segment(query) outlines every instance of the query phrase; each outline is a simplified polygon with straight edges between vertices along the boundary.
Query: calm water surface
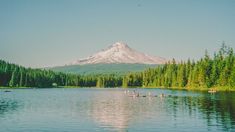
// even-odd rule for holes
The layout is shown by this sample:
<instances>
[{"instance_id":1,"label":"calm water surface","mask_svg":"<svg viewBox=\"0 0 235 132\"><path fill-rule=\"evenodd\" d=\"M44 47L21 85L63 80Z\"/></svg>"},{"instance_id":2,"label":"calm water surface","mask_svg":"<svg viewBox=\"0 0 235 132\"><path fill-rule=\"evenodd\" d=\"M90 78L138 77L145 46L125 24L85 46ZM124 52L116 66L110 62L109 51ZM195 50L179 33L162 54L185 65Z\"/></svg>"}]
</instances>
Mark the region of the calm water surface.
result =
<instances>
[{"instance_id":1,"label":"calm water surface","mask_svg":"<svg viewBox=\"0 0 235 132\"><path fill-rule=\"evenodd\" d=\"M157 89L137 89L142 95L150 92L154 95L159 95L163 93L166 95L172 95L167 97L143 97L133 98L124 93L124 89L91 89L87 88L73 89L59 89L13 89L12 92L4 92L4 89L0 90L0 132L19 132L23 131L30 132L55 132L66 131L70 132L87 131L152 131L188 131L193 132L210 131L214 132L219 131L226 131L235 132L235 93L221 93L211 94L204 92L176 91ZM133 89L128 90L133 91Z\"/></svg>"}]
</instances>

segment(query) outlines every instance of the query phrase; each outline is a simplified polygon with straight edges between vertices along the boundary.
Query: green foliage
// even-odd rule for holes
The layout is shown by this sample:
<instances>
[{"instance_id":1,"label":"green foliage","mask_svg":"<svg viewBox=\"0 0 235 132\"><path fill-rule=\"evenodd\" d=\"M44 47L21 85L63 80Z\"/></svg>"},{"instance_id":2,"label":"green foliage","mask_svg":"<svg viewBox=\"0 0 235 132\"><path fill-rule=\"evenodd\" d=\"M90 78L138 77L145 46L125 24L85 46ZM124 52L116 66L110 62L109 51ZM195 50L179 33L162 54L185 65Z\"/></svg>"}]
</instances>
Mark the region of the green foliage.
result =
<instances>
[{"instance_id":1,"label":"green foliage","mask_svg":"<svg viewBox=\"0 0 235 132\"><path fill-rule=\"evenodd\" d=\"M214 58L211 59L206 50L205 57L201 59L195 63L195 62L189 60L186 62L175 63L177 62L174 59L163 66L159 66L155 68L151 68L146 70L141 73L137 73L142 75L142 81L140 77L136 77L135 73L128 74L124 77L125 87L131 86L148 87L175 87L180 88L178 87L196 88L200 89L200 88L223 87L230 87L230 89L235 89L235 56L232 48L227 47L223 44L219 52L214 54ZM139 83L133 83L133 80L139 80Z\"/></svg>"},{"instance_id":2,"label":"green foliage","mask_svg":"<svg viewBox=\"0 0 235 132\"><path fill-rule=\"evenodd\" d=\"M24 67L13 64L8 63L2 60L0 60L0 86L3 87L48 87L67 86L88 87L118 87L122 86L122 77L114 74L109 74L101 75L103 74L91 75L81 75L69 74L58 72L54 72L50 70L25 68Z\"/></svg>"},{"instance_id":3,"label":"green foliage","mask_svg":"<svg viewBox=\"0 0 235 132\"><path fill-rule=\"evenodd\" d=\"M28 68L24 68L24 67L13 64L8 63L2 60L0 60L0 86L5 87L52 87L53 83L61 86L65 86L65 82L64 80L69 77L72 77L73 75L61 73L56 73L49 70L34 69Z\"/></svg>"},{"instance_id":4,"label":"green foliage","mask_svg":"<svg viewBox=\"0 0 235 132\"><path fill-rule=\"evenodd\" d=\"M142 73L128 73L124 78L123 76L123 80L122 84L123 82L122 86L124 87L128 87L129 85L129 87L142 86L142 81L143 83L142 79L143 81L143 77Z\"/></svg>"}]
</instances>

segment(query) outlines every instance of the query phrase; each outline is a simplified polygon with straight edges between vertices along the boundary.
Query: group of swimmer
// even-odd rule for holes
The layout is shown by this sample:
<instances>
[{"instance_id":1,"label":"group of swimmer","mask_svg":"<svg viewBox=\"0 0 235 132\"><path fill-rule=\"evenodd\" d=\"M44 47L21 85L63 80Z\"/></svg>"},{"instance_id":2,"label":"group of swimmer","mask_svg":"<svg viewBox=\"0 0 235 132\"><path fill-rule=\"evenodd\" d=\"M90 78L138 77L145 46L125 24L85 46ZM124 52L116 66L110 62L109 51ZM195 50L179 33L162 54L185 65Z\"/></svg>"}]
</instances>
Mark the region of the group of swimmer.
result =
<instances>
[{"instance_id":1,"label":"group of swimmer","mask_svg":"<svg viewBox=\"0 0 235 132\"><path fill-rule=\"evenodd\" d=\"M157 96L159 95L154 95L150 92L147 93L149 94L141 95L138 91L134 90L132 92L128 90L125 90L124 93L130 97L159 97ZM160 97L166 97L167 95L166 95L163 93L162 92L159 96ZM171 95L168 95L168 97L169 96Z\"/></svg>"}]
</instances>

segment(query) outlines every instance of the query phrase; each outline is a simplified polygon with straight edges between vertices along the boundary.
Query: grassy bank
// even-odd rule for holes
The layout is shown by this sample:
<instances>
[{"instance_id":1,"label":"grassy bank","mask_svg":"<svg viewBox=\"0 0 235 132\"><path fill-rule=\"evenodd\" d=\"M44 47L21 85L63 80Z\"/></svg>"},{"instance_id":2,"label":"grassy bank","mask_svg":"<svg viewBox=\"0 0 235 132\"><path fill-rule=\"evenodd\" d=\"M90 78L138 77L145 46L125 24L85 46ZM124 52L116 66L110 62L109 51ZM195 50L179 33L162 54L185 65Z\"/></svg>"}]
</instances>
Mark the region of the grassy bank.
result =
<instances>
[{"instance_id":1,"label":"grassy bank","mask_svg":"<svg viewBox=\"0 0 235 132\"><path fill-rule=\"evenodd\" d=\"M208 91L212 89L216 90L218 92L220 91L223 92L221 91L226 92L235 92L235 88L227 87L228 86L221 87L217 86L219 87L213 87L209 88L201 87L196 88L194 87L165 87L159 86L161 87L141 87L144 88L154 88L152 89L157 88L163 89L178 90L182 90L197 91Z\"/></svg>"},{"instance_id":2,"label":"grassy bank","mask_svg":"<svg viewBox=\"0 0 235 132\"><path fill-rule=\"evenodd\" d=\"M33 87L2 87L1 85L0 89L28 89Z\"/></svg>"}]
</instances>

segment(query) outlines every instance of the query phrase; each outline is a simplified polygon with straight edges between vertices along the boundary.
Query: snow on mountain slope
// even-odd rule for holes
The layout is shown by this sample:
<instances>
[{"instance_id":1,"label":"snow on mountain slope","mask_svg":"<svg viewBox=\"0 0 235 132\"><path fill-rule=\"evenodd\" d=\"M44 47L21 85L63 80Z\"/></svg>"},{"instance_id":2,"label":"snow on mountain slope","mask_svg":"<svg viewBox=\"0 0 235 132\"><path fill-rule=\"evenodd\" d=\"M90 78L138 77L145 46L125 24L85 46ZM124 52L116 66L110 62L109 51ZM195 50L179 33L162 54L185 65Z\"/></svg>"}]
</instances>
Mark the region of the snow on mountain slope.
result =
<instances>
[{"instance_id":1,"label":"snow on mountain slope","mask_svg":"<svg viewBox=\"0 0 235 132\"><path fill-rule=\"evenodd\" d=\"M167 60L163 58L159 57L153 56L139 52L131 48L126 44L118 42L115 43L107 48L107 49L102 50L95 54L93 54L93 55L83 59L80 59L72 63L72 65L76 65L93 64L110 64L117 63L136 64L162 64L166 63Z\"/></svg>"}]
</instances>

